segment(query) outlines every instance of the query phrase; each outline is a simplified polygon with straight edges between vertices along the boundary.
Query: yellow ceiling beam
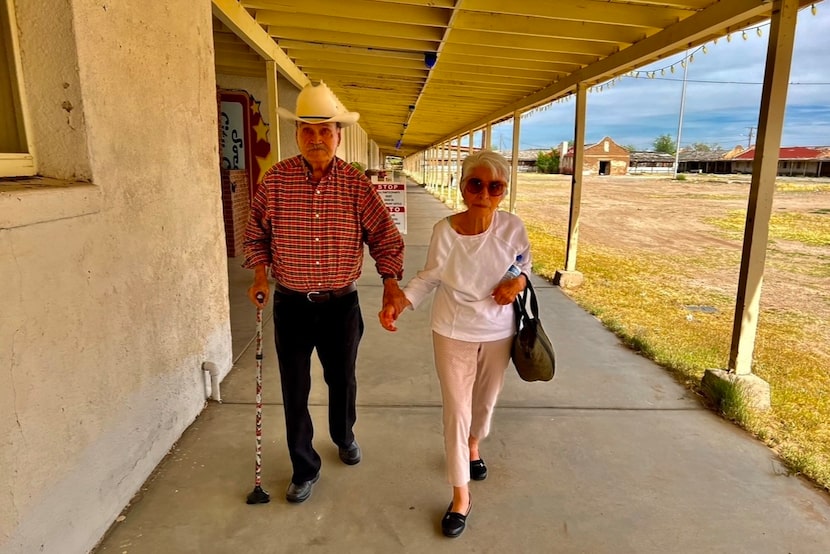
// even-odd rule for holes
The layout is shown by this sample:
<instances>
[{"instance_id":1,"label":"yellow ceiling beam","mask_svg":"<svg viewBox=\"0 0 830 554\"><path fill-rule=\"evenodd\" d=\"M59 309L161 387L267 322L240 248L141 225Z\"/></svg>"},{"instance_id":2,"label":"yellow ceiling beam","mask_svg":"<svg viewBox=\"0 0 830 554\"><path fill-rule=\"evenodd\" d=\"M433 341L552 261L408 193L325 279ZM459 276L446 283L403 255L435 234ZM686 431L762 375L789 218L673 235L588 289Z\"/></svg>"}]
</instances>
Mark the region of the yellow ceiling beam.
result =
<instances>
[{"instance_id":1,"label":"yellow ceiling beam","mask_svg":"<svg viewBox=\"0 0 830 554\"><path fill-rule=\"evenodd\" d=\"M378 22L399 23L404 22L414 25L421 25L441 27L446 25L449 18L449 10L443 8L381 3L369 0L349 0L345 11L343 0L306 0L288 1L266 0L244 0L243 4L248 8L257 10L256 20L268 24L279 24L279 19L286 14L305 14L314 16L317 21L337 15L346 16L351 19L361 20L365 22Z\"/></svg>"},{"instance_id":2,"label":"yellow ceiling beam","mask_svg":"<svg viewBox=\"0 0 830 554\"><path fill-rule=\"evenodd\" d=\"M398 5L402 4L407 5L450 8L455 6L457 0L383 0L376 0L380 3L386 3Z\"/></svg>"},{"instance_id":3,"label":"yellow ceiling beam","mask_svg":"<svg viewBox=\"0 0 830 554\"><path fill-rule=\"evenodd\" d=\"M442 55L442 68L447 69L460 69L464 66L480 67L483 66L489 67L512 68L518 70L531 70L549 72L565 72L572 71L579 68L580 64L570 63L562 63L558 61L512 60L505 58L496 58L483 56L467 55L455 55L444 52Z\"/></svg>"},{"instance_id":4,"label":"yellow ceiling beam","mask_svg":"<svg viewBox=\"0 0 830 554\"><path fill-rule=\"evenodd\" d=\"M328 39L327 34L331 32L343 32L363 35L427 41L439 41L444 33L441 27L420 26L403 23L382 23L376 25L363 20L343 17L328 16L324 17L302 14L292 14L268 12L257 12L256 21L263 26L272 26L282 28L292 28L307 33L310 28L315 29L315 36L324 39Z\"/></svg>"},{"instance_id":5,"label":"yellow ceiling beam","mask_svg":"<svg viewBox=\"0 0 830 554\"><path fill-rule=\"evenodd\" d=\"M214 16L235 33L254 50L262 56L264 60L275 62L284 76L297 86L301 88L310 82L304 73L297 68L284 52L280 49L267 33L236 0L212 0L212 11Z\"/></svg>"},{"instance_id":6,"label":"yellow ceiling beam","mask_svg":"<svg viewBox=\"0 0 830 554\"><path fill-rule=\"evenodd\" d=\"M607 0L571 0L567 2L506 2L502 0L474 0L476 2L465 4L465 10L471 10L504 14L511 14L583 22L606 23L639 27L664 28L694 14L696 10L692 8L687 9L652 3L648 6L608 2Z\"/></svg>"},{"instance_id":7,"label":"yellow ceiling beam","mask_svg":"<svg viewBox=\"0 0 830 554\"><path fill-rule=\"evenodd\" d=\"M495 32L454 29L451 34L450 44L485 45L555 53L582 54L594 55L598 57L606 56L617 49L627 45L580 40L569 38L550 38L546 37L509 34Z\"/></svg>"},{"instance_id":8,"label":"yellow ceiling beam","mask_svg":"<svg viewBox=\"0 0 830 554\"><path fill-rule=\"evenodd\" d=\"M423 52L435 49L437 42L433 41L423 40L399 39L381 36L332 31L319 35L318 40L330 44L352 44L356 46L397 51L406 51ZM268 26L268 34L277 38L280 43L282 38L292 41L302 42L307 41L311 38L307 30L290 27Z\"/></svg>"},{"instance_id":9,"label":"yellow ceiling beam","mask_svg":"<svg viewBox=\"0 0 830 554\"><path fill-rule=\"evenodd\" d=\"M517 35L521 38L525 36L550 37L612 43L633 43L657 31L655 27L645 28L586 22L576 22L568 20L534 18L526 16L503 15L475 12L461 12L454 22L453 31L453 39L455 39L455 30L484 31Z\"/></svg>"},{"instance_id":10,"label":"yellow ceiling beam","mask_svg":"<svg viewBox=\"0 0 830 554\"><path fill-rule=\"evenodd\" d=\"M521 66L498 65L485 63L483 64L471 64L449 63L444 60L442 67L442 74L452 75L455 74L469 74L485 76L496 75L543 80L549 83L566 71L558 71L536 70Z\"/></svg>"},{"instance_id":11,"label":"yellow ceiling beam","mask_svg":"<svg viewBox=\"0 0 830 554\"><path fill-rule=\"evenodd\" d=\"M588 65L598 60L599 55L576 53L546 52L545 51L503 47L490 45L481 45L454 43L449 43L444 46L443 54L448 54L466 56L483 56L508 60L554 61L560 63L568 63L580 66Z\"/></svg>"},{"instance_id":12,"label":"yellow ceiling beam","mask_svg":"<svg viewBox=\"0 0 830 554\"><path fill-rule=\"evenodd\" d=\"M293 59L297 53L311 54L322 57L327 57L335 55L350 56L369 56L376 59L381 63L396 63L395 59L408 60L413 60L423 64L423 52L387 50L381 50L364 47L357 47L334 44L323 44L284 39L281 38L279 44Z\"/></svg>"},{"instance_id":13,"label":"yellow ceiling beam","mask_svg":"<svg viewBox=\"0 0 830 554\"><path fill-rule=\"evenodd\" d=\"M423 55L413 56L409 58L393 58L356 53L352 54L345 52L334 51L321 56L319 51L301 49L287 50L297 66L312 67L340 67L344 64L352 66L372 66L375 73L382 73L389 67L412 69L419 69L425 74L427 70L423 61Z\"/></svg>"}]
</instances>

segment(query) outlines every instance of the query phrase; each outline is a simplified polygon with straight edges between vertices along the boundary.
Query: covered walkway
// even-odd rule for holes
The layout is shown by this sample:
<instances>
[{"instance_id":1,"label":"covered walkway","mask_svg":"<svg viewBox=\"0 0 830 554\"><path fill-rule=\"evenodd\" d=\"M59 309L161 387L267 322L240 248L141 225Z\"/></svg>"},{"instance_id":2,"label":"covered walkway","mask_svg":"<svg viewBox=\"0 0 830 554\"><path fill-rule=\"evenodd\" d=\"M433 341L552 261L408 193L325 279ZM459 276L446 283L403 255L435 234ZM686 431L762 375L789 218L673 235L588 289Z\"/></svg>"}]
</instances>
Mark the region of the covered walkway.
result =
<instances>
[{"instance_id":1,"label":"covered walkway","mask_svg":"<svg viewBox=\"0 0 830 554\"><path fill-rule=\"evenodd\" d=\"M542 306L542 316L558 354L558 373L551 383L523 383L510 369L489 438L481 447L491 472L485 481L471 483L473 507L464 536L453 541L442 537L438 522L451 497L444 479L440 394L433 368L427 308L403 315L397 334L385 332L377 322L382 290L369 258L358 287L367 329L360 350L357 437L363 450L363 462L352 467L341 464L326 432L326 389L316 364L311 403L324 468L311 498L298 506L283 500L290 474L270 321L265 328L264 488L273 496L270 504L249 506L244 501L253 484L254 418L254 312L244 296L251 275L234 260L229 260L234 367L221 386L222 404L211 403L185 433L95 551L101 553L138 554L329 552L411 552L754 553L830 553L830 496L797 477L790 476L770 449L709 411L659 367L622 346L614 336L549 282L534 279ZM417 185L409 185L406 279L422 266L433 224L450 210Z\"/></svg>"}]
</instances>

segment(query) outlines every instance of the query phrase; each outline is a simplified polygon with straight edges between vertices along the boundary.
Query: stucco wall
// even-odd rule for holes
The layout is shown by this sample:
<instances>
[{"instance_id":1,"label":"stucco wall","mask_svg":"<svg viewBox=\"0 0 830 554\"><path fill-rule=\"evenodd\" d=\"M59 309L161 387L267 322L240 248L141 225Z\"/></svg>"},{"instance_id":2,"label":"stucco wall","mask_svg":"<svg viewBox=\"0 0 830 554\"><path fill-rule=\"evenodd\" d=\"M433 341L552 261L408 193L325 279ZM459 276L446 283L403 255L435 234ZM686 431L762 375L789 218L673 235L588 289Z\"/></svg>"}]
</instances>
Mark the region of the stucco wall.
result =
<instances>
[{"instance_id":1,"label":"stucco wall","mask_svg":"<svg viewBox=\"0 0 830 554\"><path fill-rule=\"evenodd\" d=\"M0 230L0 281L2 288L0 330L0 553L77 553L89 551L203 406L205 391L201 362L211 360L227 373L231 360L227 273L219 183L210 1L170 0L150 9L142 3L66 0L45 10L28 2L17 2L28 96L35 111L34 124L41 174L89 179L100 190L101 208L94 213ZM51 33L42 31L50 20L58 29Z\"/></svg>"}]
</instances>

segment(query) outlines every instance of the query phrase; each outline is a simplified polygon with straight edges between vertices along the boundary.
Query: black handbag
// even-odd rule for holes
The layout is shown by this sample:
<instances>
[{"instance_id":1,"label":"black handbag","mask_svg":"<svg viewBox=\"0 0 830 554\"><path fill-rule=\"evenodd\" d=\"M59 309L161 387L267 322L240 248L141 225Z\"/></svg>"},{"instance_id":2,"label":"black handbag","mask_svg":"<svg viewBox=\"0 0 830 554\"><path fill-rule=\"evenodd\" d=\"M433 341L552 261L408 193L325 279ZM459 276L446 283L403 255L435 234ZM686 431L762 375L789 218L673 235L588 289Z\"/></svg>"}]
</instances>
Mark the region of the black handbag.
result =
<instances>
[{"instance_id":1,"label":"black handbag","mask_svg":"<svg viewBox=\"0 0 830 554\"><path fill-rule=\"evenodd\" d=\"M553 378L555 371L555 354L551 343L541 324L538 314L538 303L535 292L529 278L526 276L527 284L526 288L513 302L517 331L513 341L511 353L511 359L521 379L528 382L537 381L548 381ZM527 308L529 298L530 304L530 314Z\"/></svg>"}]
</instances>

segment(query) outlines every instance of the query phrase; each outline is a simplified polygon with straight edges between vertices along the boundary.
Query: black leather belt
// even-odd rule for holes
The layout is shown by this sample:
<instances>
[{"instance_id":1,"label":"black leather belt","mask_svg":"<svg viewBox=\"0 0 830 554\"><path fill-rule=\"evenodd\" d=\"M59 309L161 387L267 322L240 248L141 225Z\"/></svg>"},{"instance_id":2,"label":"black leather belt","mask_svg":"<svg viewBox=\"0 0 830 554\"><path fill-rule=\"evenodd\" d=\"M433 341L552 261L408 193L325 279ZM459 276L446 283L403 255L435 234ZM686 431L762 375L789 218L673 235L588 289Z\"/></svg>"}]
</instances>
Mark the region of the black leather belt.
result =
<instances>
[{"instance_id":1,"label":"black leather belt","mask_svg":"<svg viewBox=\"0 0 830 554\"><path fill-rule=\"evenodd\" d=\"M275 284L275 291L286 296L303 296L310 302L319 303L323 303L333 299L341 297L357 290L356 284L353 282L348 285L338 289L322 291L313 291L305 292L292 290L285 287L278 283Z\"/></svg>"}]
</instances>

